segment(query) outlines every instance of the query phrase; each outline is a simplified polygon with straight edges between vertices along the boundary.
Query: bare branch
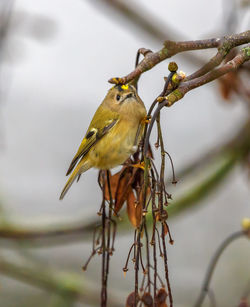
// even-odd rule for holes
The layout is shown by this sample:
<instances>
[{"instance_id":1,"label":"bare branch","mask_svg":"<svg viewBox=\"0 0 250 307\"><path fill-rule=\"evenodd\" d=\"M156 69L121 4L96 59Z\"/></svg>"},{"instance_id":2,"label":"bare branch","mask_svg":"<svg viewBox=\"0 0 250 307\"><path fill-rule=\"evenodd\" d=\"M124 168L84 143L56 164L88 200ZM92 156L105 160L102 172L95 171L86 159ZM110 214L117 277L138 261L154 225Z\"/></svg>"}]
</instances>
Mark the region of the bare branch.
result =
<instances>
[{"instance_id":1,"label":"bare branch","mask_svg":"<svg viewBox=\"0 0 250 307\"><path fill-rule=\"evenodd\" d=\"M231 49L242 44L246 44L250 42L250 30L239 34L237 34L220 38L215 38L203 40L188 41L182 42L166 41L163 48L157 52L148 52L145 57L133 71L127 75L121 78L111 78L108 82L115 84L124 84L129 82L143 73L151 69L158 64L164 60L184 51L196 50L214 48L218 48L218 52L216 56L212 58L209 62L194 74L186 78L190 80L203 74L207 72L221 63L223 59L228 53Z\"/></svg>"},{"instance_id":2,"label":"bare branch","mask_svg":"<svg viewBox=\"0 0 250 307\"><path fill-rule=\"evenodd\" d=\"M59 296L71 298L73 302L74 301L78 301L86 304L98 304L98 297L96 294L96 288L89 287L87 283L82 282L82 278L79 277L75 274L57 271L47 267L43 266L20 265L5 259L1 255L0 264L0 273L15 279L48 291L54 293L58 294ZM114 306L122 306L119 297L111 295L110 304Z\"/></svg>"},{"instance_id":3,"label":"bare branch","mask_svg":"<svg viewBox=\"0 0 250 307\"><path fill-rule=\"evenodd\" d=\"M216 79L217 79L227 73L233 71L237 70L243 63L250 60L250 46L247 47L242 49L237 56L235 56L232 60L228 62L224 65L209 72L204 75L188 81L181 83L180 86L166 97L164 98L168 101L164 104L167 106L170 106L180 99L183 98L186 93L195 88L199 87Z\"/></svg>"}]
</instances>

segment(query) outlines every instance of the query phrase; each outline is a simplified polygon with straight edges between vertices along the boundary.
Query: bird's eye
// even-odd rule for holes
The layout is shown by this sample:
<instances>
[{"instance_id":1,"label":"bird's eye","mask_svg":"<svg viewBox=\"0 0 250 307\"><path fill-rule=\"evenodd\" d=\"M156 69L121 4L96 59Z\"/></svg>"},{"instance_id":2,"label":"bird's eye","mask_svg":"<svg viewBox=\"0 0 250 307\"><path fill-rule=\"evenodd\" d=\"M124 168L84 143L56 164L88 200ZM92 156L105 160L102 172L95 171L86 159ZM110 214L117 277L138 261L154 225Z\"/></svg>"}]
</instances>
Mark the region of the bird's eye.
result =
<instances>
[{"instance_id":1,"label":"bird's eye","mask_svg":"<svg viewBox=\"0 0 250 307\"><path fill-rule=\"evenodd\" d=\"M119 101L121 97L120 97L119 93L116 97L116 100Z\"/></svg>"}]
</instances>

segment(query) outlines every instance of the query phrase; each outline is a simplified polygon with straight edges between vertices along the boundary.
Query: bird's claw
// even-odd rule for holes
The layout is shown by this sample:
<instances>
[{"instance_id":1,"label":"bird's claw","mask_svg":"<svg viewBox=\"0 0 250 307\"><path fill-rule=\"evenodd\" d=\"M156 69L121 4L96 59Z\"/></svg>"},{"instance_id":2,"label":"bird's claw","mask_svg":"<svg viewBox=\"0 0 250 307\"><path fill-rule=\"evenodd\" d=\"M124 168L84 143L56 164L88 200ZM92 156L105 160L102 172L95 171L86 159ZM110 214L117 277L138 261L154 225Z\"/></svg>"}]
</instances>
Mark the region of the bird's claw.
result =
<instances>
[{"instance_id":1,"label":"bird's claw","mask_svg":"<svg viewBox=\"0 0 250 307\"><path fill-rule=\"evenodd\" d=\"M145 164L143 160L142 162L135 164L130 165L135 168L139 168L143 170L144 172L145 168Z\"/></svg>"},{"instance_id":2,"label":"bird's claw","mask_svg":"<svg viewBox=\"0 0 250 307\"><path fill-rule=\"evenodd\" d=\"M141 123L143 124L147 124L150 123L151 119L151 116L146 116L142 119Z\"/></svg>"}]
</instances>

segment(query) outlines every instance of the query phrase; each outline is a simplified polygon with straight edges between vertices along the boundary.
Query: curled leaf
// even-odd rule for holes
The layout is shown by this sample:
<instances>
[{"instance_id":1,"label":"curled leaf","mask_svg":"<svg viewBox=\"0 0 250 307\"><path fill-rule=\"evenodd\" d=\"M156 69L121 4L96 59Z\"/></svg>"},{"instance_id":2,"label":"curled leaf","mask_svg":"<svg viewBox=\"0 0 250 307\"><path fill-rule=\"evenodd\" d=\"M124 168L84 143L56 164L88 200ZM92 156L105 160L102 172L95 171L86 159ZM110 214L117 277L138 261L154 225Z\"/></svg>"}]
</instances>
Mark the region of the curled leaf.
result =
<instances>
[{"instance_id":1,"label":"curled leaf","mask_svg":"<svg viewBox=\"0 0 250 307\"><path fill-rule=\"evenodd\" d=\"M121 175L117 187L115 195L115 205L114 209L115 213L118 213L121 209L126 199L130 189L131 181L131 174L129 170L131 169L127 168Z\"/></svg>"},{"instance_id":2,"label":"curled leaf","mask_svg":"<svg viewBox=\"0 0 250 307\"><path fill-rule=\"evenodd\" d=\"M165 237L168 233L168 227L165 221L163 224L164 232Z\"/></svg>"},{"instance_id":3,"label":"curled leaf","mask_svg":"<svg viewBox=\"0 0 250 307\"><path fill-rule=\"evenodd\" d=\"M136 307L135 302L135 292L132 292L132 294L131 292L127 298L126 303L126 307Z\"/></svg>"},{"instance_id":4,"label":"curled leaf","mask_svg":"<svg viewBox=\"0 0 250 307\"><path fill-rule=\"evenodd\" d=\"M229 72L220 78L218 79L220 86L220 90L222 97L226 100L230 100L231 96L233 92L237 93L238 91L239 83L238 76L238 72L236 72L232 71L234 72Z\"/></svg>"},{"instance_id":5,"label":"curled leaf","mask_svg":"<svg viewBox=\"0 0 250 307\"><path fill-rule=\"evenodd\" d=\"M127 198L127 213L130 221L133 226L137 228L140 225L142 217L142 203L141 201L137 201L133 191L130 187L130 189Z\"/></svg>"},{"instance_id":6,"label":"curled leaf","mask_svg":"<svg viewBox=\"0 0 250 307\"><path fill-rule=\"evenodd\" d=\"M131 167L125 166L120 170L120 171L110 177L111 196L115 204L114 209L114 210L116 214L119 212L123 205L126 200L129 186L130 185L129 183L131 179ZM105 199L109 201L110 199L110 194L107 181L107 178L105 178Z\"/></svg>"},{"instance_id":7,"label":"curled leaf","mask_svg":"<svg viewBox=\"0 0 250 307\"><path fill-rule=\"evenodd\" d=\"M141 300L144 304L145 307L153 307L153 299L150 293L146 292L145 292L142 297Z\"/></svg>"},{"instance_id":8,"label":"curled leaf","mask_svg":"<svg viewBox=\"0 0 250 307\"><path fill-rule=\"evenodd\" d=\"M156 306L159 307L167 307L166 301L167 297L167 293L165 289L163 288L161 288L158 292L156 296Z\"/></svg>"}]
</instances>

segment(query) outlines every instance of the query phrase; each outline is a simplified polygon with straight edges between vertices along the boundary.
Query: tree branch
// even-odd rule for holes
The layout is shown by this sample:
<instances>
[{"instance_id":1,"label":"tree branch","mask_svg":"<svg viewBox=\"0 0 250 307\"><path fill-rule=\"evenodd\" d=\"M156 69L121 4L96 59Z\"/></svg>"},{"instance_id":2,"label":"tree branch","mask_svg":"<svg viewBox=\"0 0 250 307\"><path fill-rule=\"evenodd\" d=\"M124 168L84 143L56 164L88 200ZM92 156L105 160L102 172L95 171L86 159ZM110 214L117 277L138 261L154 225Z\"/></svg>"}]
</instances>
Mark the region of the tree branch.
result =
<instances>
[{"instance_id":1,"label":"tree branch","mask_svg":"<svg viewBox=\"0 0 250 307\"><path fill-rule=\"evenodd\" d=\"M38 266L22 265L11 262L8 260L1 257L0 260L0 273L10 277L27 283L40 288L57 294L62 297L65 296L69 298L73 301L79 301L86 304L96 306L99 302L98 296L96 294L96 287L91 288L76 274L57 271L47 267L43 266ZM110 304L117 306L121 306L119 297L111 295Z\"/></svg>"},{"instance_id":2,"label":"tree branch","mask_svg":"<svg viewBox=\"0 0 250 307\"><path fill-rule=\"evenodd\" d=\"M189 80L196 78L207 72L221 63L224 58L232 48L240 45L250 43L250 30L238 34L227 36L220 38L215 38L203 40L187 41L182 42L166 41L163 48L157 52L148 52L145 57L133 71L127 75L121 78L111 78L108 82L115 84L124 84L129 82L138 77L143 73L151 69L158 64L164 60L184 51L197 50L213 48L218 48L218 52L216 56L211 59L208 63L199 70L192 75L186 78Z\"/></svg>"},{"instance_id":3,"label":"tree branch","mask_svg":"<svg viewBox=\"0 0 250 307\"><path fill-rule=\"evenodd\" d=\"M74 237L74 242L78 240L82 241L83 237L82 238L83 233L87 238L91 235L93 230L99 222L97 220L93 220L88 223L83 225L83 222L74 221L71 223L56 223L53 227L49 227L51 223L47 226L43 224L41 227L34 228L3 221L5 222L0 223L0 239L9 239L21 241L29 241L43 246L43 241L47 246L51 240L52 244L64 244L68 242L71 243L72 241L72 237Z\"/></svg>"},{"instance_id":4,"label":"tree branch","mask_svg":"<svg viewBox=\"0 0 250 307\"><path fill-rule=\"evenodd\" d=\"M177 101L184 97L185 94L191 90L195 88L199 87L216 79L217 79L227 73L230 72L237 70L243 63L250 60L250 46L246 46L248 47L243 48L233 59L222 66L219 67L214 69L206 74L191 80L182 82L178 88L171 93L166 97L164 98L166 99L165 106L171 106ZM162 101L162 99L158 100Z\"/></svg>"}]
</instances>

